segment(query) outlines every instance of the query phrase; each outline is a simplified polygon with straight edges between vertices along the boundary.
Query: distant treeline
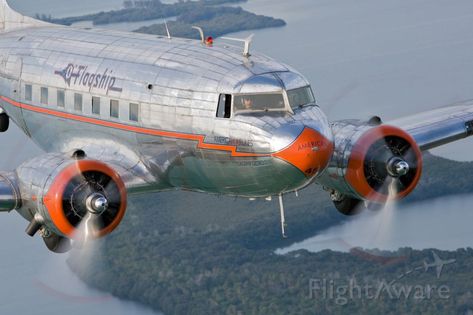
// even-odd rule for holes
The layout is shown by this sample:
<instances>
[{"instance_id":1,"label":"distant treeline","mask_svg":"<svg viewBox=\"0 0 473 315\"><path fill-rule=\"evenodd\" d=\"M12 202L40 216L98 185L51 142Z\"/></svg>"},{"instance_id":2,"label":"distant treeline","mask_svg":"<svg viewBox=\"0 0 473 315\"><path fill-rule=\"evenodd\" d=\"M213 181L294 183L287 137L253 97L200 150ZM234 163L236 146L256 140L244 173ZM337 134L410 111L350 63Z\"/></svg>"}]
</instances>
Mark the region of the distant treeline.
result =
<instances>
[{"instance_id":1,"label":"distant treeline","mask_svg":"<svg viewBox=\"0 0 473 315\"><path fill-rule=\"evenodd\" d=\"M167 314L221 315L258 314L440 314L466 314L473 309L473 270L473 249L437 253L444 259L456 259L456 263L444 267L441 278L437 279L435 270L424 271L424 261L433 262L431 250L418 251L407 248L394 252L365 251L357 250L349 254L327 251L316 253L301 251L282 256L274 254L274 250L304 239L345 220L334 208L327 193L314 184L297 196L286 195L286 208L289 239L281 239L279 227L279 213L277 201L253 201L185 192L169 192L132 198L125 220L115 232L101 242L101 249L94 254L92 267L84 269L83 260L72 255L69 261L72 268L87 284L123 299L142 303ZM419 187L403 204L447 195L473 192L472 179L464 175L473 173L473 163L455 162L425 154L424 173ZM396 293L390 296L388 291L375 298L373 290L368 295L361 291L367 283L377 287L384 280L387 284L394 280ZM431 288L448 287L448 299L440 298L435 290L419 295L418 288ZM347 287L353 278L361 289L355 289L351 299ZM411 290L408 297L394 295L404 290ZM322 289L324 278L326 282L325 298ZM336 286L330 295L331 280Z\"/></svg>"},{"instance_id":2,"label":"distant treeline","mask_svg":"<svg viewBox=\"0 0 473 315\"><path fill-rule=\"evenodd\" d=\"M198 38L199 34L191 28L194 24L203 28L207 34L215 37L232 32L273 27L278 27L286 25L284 20L256 14L246 11L239 7L229 7L223 5L244 2L248 0L211 0L185 1L181 0L172 4L165 4L158 0L128 0L124 2L124 9L73 17L59 18L60 19L53 18L49 15L37 14L36 18L57 24L69 25L83 21L92 21L94 25L102 25L112 23L145 21L172 17L177 19L168 23L169 28L173 36L179 37ZM152 34L166 35L165 24L155 24L135 30L138 32Z\"/></svg>"},{"instance_id":3,"label":"distant treeline","mask_svg":"<svg viewBox=\"0 0 473 315\"><path fill-rule=\"evenodd\" d=\"M259 15L246 11L239 7L207 7L203 9L190 11L180 15L177 20L168 22L168 28L173 36L199 39L199 33L192 29L192 25L197 25L203 28L207 34L215 37L234 32L272 27L278 27L286 25L285 21L265 16ZM155 24L153 25L140 28L136 32L159 35L166 35L165 24Z\"/></svg>"},{"instance_id":4,"label":"distant treeline","mask_svg":"<svg viewBox=\"0 0 473 315\"><path fill-rule=\"evenodd\" d=\"M69 25L83 21L92 21L94 25L99 25L112 23L145 21L155 19L174 17L197 10L199 11L217 5L238 3L248 1L246 0L213 0L181 1L171 4L167 4L163 3L159 0L139 1L130 1L124 1L124 8L120 10L104 11L97 13L71 17L61 18L53 18L49 15L37 14L36 18L57 24Z\"/></svg>"}]
</instances>

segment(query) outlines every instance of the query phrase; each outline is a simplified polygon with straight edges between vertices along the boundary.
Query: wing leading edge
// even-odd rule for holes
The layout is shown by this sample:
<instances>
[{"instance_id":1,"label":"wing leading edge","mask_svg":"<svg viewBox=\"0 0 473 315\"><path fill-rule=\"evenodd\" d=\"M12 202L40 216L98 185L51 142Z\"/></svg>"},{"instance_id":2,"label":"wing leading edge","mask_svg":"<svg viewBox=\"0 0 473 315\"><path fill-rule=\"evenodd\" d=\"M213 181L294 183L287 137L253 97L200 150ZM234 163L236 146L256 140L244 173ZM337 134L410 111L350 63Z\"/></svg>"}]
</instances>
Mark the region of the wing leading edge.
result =
<instances>
[{"instance_id":1,"label":"wing leading edge","mask_svg":"<svg viewBox=\"0 0 473 315\"><path fill-rule=\"evenodd\" d=\"M442 108L425 112L388 122L387 124L398 127L406 131L415 139L421 150L425 151L439 146L465 138L473 135L473 100Z\"/></svg>"}]
</instances>

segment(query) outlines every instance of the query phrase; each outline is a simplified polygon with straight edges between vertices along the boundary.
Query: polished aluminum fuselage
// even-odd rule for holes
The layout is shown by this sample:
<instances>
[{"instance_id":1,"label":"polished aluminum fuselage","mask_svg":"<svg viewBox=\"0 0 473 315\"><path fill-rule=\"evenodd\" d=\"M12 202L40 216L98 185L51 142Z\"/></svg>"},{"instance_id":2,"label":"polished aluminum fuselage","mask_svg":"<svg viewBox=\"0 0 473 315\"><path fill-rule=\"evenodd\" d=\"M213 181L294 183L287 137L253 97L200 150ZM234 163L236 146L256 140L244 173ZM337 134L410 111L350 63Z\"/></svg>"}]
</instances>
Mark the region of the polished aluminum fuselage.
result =
<instances>
[{"instance_id":1,"label":"polished aluminum fuselage","mask_svg":"<svg viewBox=\"0 0 473 315\"><path fill-rule=\"evenodd\" d=\"M94 29L81 29L57 26L49 26L19 30L0 34L0 86L1 106L22 130L46 152L65 152L80 148L90 156L117 165L129 174L130 189L149 191L177 188L223 194L254 197L268 196L295 190L310 184L323 170L309 177L292 165L272 154L288 147L308 126L332 142L331 129L325 116L315 104L292 111L250 115L231 115L230 119L216 117L220 94L281 92L310 85L301 75L289 67L259 54L254 54L249 58L242 56L240 48L231 46L205 46L199 41L178 39ZM110 100L119 100L119 119L110 116ZM137 122L130 120L130 103L139 105L139 118ZM92 97L100 97L100 114L94 114L92 110ZM57 90L65 90L65 108L58 107ZM82 111L74 108L75 94L82 94ZM41 102L41 88L48 88L47 102ZM32 100L27 99L26 85L32 85Z\"/></svg>"}]
</instances>

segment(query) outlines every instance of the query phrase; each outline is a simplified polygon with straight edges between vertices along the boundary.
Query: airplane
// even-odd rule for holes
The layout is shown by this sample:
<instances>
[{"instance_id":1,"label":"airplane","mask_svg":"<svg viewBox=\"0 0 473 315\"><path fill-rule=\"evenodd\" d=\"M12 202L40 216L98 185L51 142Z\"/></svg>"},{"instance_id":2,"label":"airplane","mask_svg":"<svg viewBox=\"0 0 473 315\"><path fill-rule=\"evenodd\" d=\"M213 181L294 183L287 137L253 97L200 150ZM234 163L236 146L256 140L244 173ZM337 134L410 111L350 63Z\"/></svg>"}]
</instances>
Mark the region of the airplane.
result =
<instances>
[{"instance_id":1,"label":"airplane","mask_svg":"<svg viewBox=\"0 0 473 315\"><path fill-rule=\"evenodd\" d=\"M0 131L7 132L11 120L45 152L11 171L0 173L0 211L16 211L29 222L26 231L30 237L40 233L48 249L59 254L71 249L71 241L84 224L93 223L86 237L94 240L111 233L120 223L126 212L128 196L132 194L177 190L251 198L279 197L282 235L286 236L283 197L317 183L328 191L336 208L345 215L353 215L362 208L385 203L391 199L402 199L414 190L422 174L422 151L473 135L473 103L465 103L385 123L377 116L364 120L344 120L330 122L317 104L310 84L303 75L291 67L251 50L251 38L239 39L245 46L230 44L233 39L207 40L202 29L195 27L201 35L201 40L149 35L91 28L55 25L25 16L11 9L6 0L0 0Z\"/></svg>"},{"instance_id":2,"label":"airplane","mask_svg":"<svg viewBox=\"0 0 473 315\"><path fill-rule=\"evenodd\" d=\"M424 260L424 272L426 272L431 268L435 268L436 270L437 278L439 279L441 275L444 266L446 265L455 263L456 261L455 259L443 260L433 251L432 252L434 258L434 262L432 263L428 263Z\"/></svg>"}]
</instances>

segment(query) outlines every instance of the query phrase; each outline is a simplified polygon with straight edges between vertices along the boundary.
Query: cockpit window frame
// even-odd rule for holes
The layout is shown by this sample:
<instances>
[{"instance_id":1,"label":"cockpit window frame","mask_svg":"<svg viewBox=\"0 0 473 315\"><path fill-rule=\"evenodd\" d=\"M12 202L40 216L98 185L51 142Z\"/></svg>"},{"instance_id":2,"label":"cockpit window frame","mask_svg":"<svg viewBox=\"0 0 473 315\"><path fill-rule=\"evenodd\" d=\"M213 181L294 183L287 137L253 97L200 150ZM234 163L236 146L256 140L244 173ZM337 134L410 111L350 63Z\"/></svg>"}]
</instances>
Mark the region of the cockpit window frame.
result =
<instances>
[{"instance_id":1,"label":"cockpit window frame","mask_svg":"<svg viewBox=\"0 0 473 315\"><path fill-rule=\"evenodd\" d=\"M292 109L289 104L286 90L285 89L279 92L269 92L247 93L235 93L231 94L232 96L232 100L231 107L232 105L231 114L231 118L237 115L246 114L256 113L273 112L278 112L294 114ZM281 95L284 103L284 108L275 109L261 110L236 110L235 101L237 98L246 95L250 96L255 95Z\"/></svg>"},{"instance_id":2,"label":"cockpit window frame","mask_svg":"<svg viewBox=\"0 0 473 315\"><path fill-rule=\"evenodd\" d=\"M309 84L307 85L295 88L289 90L285 89L284 91L287 97L288 106L294 111L294 110L305 107L306 106L311 106L309 105L317 106L317 100L316 100L314 92L311 85ZM313 101L302 105L297 105L299 106L292 107L292 105L289 98L289 92L297 90L305 89L308 88L311 94L312 100Z\"/></svg>"},{"instance_id":3,"label":"cockpit window frame","mask_svg":"<svg viewBox=\"0 0 473 315\"><path fill-rule=\"evenodd\" d=\"M278 92L274 91L268 92L242 93L224 93L231 96L231 105L230 116L223 119L231 119L238 115L242 115L246 114L270 112L275 113L279 112L294 115L296 110L302 107L309 106L317 106L317 102L311 85L307 84L290 90L285 89L285 88ZM245 95L281 95L283 99L284 103L284 108L274 109L270 109L266 111L262 110L237 110L235 102L239 97ZM290 102L288 92L299 89L309 88L312 97L312 102L299 106L292 108ZM218 118L224 118L222 117L217 117Z\"/></svg>"},{"instance_id":4,"label":"cockpit window frame","mask_svg":"<svg viewBox=\"0 0 473 315\"><path fill-rule=\"evenodd\" d=\"M223 93L219 95L219 96L216 114L216 118L221 119L231 119L233 116L233 103L234 95L230 93ZM228 105L228 100L230 101Z\"/></svg>"}]
</instances>

